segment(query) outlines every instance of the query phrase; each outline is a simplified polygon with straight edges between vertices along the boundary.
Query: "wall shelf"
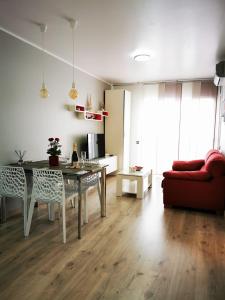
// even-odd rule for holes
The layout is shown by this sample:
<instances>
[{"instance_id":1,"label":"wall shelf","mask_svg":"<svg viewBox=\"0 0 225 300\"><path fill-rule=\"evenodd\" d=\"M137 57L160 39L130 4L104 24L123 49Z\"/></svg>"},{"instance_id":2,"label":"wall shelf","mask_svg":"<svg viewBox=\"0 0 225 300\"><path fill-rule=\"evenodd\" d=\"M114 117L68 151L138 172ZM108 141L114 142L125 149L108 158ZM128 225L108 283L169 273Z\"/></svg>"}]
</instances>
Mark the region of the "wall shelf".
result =
<instances>
[{"instance_id":1,"label":"wall shelf","mask_svg":"<svg viewBox=\"0 0 225 300\"><path fill-rule=\"evenodd\" d=\"M108 117L109 116L109 112L107 111L102 111L102 115L105 117Z\"/></svg>"},{"instance_id":2,"label":"wall shelf","mask_svg":"<svg viewBox=\"0 0 225 300\"><path fill-rule=\"evenodd\" d=\"M102 121L103 117L101 113L98 113L86 111L85 110L84 115L85 120L89 120Z\"/></svg>"},{"instance_id":3,"label":"wall shelf","mask_svg":"<svg viewBox=\"0 0 225 300\"><path fill-rule=\"evenodd\" d=\"M78 112L85 112L85 107L81 105L75 105L75 111Z\"/></svg>"},{"instance_id":4,"label":"wall shelf","mask_svg":"<svg viewBox=\"0 0 225 300\"><path fill-rule=\"evenodd\" d=\"M108 111L106 111L94 112L85 110L85 107L82 105L65 105L66 109L69 111L76 112L79 118L82 119L95 121L99 121L99 122L103 121L104 116L105 117L108 117L109 115Z\"/></svg>"}]
</instances>

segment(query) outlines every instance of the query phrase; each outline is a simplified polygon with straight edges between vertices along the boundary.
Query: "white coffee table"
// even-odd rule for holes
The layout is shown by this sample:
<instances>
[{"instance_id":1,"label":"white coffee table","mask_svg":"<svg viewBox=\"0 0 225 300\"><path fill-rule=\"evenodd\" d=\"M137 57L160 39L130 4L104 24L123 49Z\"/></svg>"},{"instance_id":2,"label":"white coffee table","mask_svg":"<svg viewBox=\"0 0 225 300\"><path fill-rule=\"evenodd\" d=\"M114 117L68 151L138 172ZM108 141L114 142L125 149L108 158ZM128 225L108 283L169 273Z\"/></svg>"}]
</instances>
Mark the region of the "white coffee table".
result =
<instances>
[{"instance_id":1,"label":"white coffee table","mask_svg":"<svg viewBox=\"0 0 225 300\"><path fill-rule=\"evenodd\" d=\"M137 186L136 197L138 198L142 198L144 197L144 193L152 184L152 170L144 170L144 169L141 171L135 171L123 170L118 172L117 175L117 196L122 196L123 192L123 180L126 179L130 181L135 181L137 182Z\"/></svg>"}]
</instances>

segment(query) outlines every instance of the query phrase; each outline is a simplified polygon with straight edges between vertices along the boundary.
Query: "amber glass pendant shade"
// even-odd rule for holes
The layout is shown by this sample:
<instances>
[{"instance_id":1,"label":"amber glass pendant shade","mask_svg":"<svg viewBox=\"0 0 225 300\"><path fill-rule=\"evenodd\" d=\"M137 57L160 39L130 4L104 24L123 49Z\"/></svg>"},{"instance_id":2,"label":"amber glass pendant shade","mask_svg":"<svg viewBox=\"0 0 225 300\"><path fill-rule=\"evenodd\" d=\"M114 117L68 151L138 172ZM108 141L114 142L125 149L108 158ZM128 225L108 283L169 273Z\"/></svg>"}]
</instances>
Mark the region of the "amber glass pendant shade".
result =
<instances>
[{"instance_id":1,"label":"amber glass pendant shade","mask_svg":"<svg viewBox=\"0 0 225 300\"><path fill-rule=\"evenodd\" d=\"M73 100L77 100L76 99L78 96L78 92L75 87L75 83L73 81L72 86L72 87L69 93L69 97Z\"/></svg>"},{"instance_id":2,"label":"amber glass pendant shade","mask_svg":"<svg viewBox=\"0 0 225 300\"><path fill-rule=\"evenodd\" d=\"M46 86L44 82L43 81L42 86L40 90L40 97L45 99L49 97L49 93Z\"/></svg>"}]
</instances>

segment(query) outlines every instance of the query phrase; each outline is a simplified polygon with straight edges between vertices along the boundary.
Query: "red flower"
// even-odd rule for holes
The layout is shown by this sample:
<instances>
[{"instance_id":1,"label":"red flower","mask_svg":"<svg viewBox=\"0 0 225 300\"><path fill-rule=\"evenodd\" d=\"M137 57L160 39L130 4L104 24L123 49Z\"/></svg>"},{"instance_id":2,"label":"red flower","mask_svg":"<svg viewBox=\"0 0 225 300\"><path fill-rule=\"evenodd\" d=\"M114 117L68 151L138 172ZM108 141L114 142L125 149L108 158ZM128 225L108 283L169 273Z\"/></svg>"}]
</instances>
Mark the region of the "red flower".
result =
<instances>
[{"instance_id":1,"label":"red flower","mask_svg":"<svg viewBox=\"0 0 225 300\"><path fill-rule=\"evenodd\" d=\"M61 155L61 145L59 143L59 138L50 138L48 139L49 143L48 147L50 147L47 150L47 154L49 154L51 156L56 156Z\"/></svg>"}]
</instances>

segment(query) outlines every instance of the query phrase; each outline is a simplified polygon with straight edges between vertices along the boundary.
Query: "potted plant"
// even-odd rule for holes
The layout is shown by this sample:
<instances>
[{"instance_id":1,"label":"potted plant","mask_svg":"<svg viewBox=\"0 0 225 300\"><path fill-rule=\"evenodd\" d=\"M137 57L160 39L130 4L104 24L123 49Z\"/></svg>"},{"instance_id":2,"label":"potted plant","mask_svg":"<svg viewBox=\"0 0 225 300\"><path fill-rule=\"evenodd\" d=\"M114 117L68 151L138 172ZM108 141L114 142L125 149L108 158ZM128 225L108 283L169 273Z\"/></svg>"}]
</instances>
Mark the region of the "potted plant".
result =
<instances>
[{"instance_id":1,"label":"potted plant","mask_svg":"<svg viewBox=\"0 0 225 300\"><path fill-rule=\"evenodd\" d=\"M49 154L49 165L52 166L58 166L59 164L59 156L61 153L61 145L59 143L59 138L50 138L48 139L49 143L49 148L47 150L47 154Z\"/></svg>"}]
</instances>

